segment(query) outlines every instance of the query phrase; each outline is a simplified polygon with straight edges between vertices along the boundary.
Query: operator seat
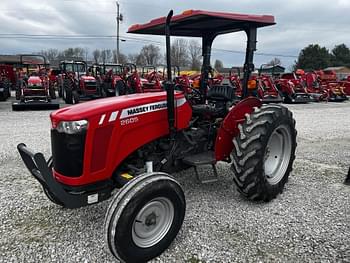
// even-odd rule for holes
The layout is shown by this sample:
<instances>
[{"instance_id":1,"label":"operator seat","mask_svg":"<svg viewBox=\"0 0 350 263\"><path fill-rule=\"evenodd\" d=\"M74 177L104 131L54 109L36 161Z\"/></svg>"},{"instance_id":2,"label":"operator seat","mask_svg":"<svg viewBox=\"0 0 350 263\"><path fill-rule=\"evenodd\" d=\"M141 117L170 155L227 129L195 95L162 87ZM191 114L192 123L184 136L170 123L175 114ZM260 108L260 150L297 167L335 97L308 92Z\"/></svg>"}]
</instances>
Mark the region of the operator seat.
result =
<instances>
[{"instance_id":1,"label":"operator seat","mask_svg":"<svg viewBox=\"0 0 350 263\"><path fill-rule=\"evenodd\" d=\"M207 95L207 99L208 103L206 104L198 104L192 105L192 111L194 116L201 116L208 115L212 117L222 117L226 115L228 111L228 109L232 104L235 98L236 87L231 83L229 79L223 79L220 85L216 85L209 88Z\"/></svg>"}]
</instances>

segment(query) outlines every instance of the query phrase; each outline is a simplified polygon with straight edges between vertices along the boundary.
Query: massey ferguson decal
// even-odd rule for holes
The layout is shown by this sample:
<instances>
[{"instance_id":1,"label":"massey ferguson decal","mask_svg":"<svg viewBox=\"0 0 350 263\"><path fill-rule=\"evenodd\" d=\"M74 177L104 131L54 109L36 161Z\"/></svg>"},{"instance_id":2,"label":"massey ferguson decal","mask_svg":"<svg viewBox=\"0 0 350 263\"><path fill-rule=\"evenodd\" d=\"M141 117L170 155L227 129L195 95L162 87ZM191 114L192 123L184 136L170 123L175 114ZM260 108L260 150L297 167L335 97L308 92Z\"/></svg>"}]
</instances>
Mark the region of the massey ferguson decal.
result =
<instances>
[{"instance_id":1,"label":"massey ferguson decal","mask_svg":"<svg viewBox=\"0 0 350 263\"><path fill-rule=\"evenodd\" d=\"M153 112L165 109L167 108L167 102L165 101L161 101L159 102L147 104L142 105L130 108L124 109L121 114L120 119L122 119L126 118L143 114L151 112Z\"/></svg>"},{"instance_id":2,"label":"massey ferguson decal","mask_svg":"<svg viewBox=\"0 0 350 263\"><path fill-rule=\"evenodd\" d=\"M139 115L151 112L153 112L165 109L167 108L167 101L162 101L154 103L146 104L130 108L124 109L121 114L120 119L128 118L130 117ZM181 99L176 100L176 107L179 107L185 104L186 100L185 98L181 98Z\"/></svg>"}]
</instances>

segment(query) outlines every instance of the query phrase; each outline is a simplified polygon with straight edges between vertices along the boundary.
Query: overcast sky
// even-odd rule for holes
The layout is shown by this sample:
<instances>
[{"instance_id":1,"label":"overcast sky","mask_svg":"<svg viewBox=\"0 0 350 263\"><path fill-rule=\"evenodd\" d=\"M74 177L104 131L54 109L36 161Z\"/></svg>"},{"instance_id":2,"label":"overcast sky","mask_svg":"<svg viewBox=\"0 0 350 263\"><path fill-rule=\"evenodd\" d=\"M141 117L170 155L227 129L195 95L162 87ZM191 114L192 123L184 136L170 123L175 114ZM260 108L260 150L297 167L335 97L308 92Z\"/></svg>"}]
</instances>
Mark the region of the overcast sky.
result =
<instances>
[{"instance_id":1,"label":"overcast sky","mask_svg":"<svg viewBox=\"0 0 350 263\"><path fill-rule=\"evenodd\" d=\"M145 23L152 19L166 15L171 8L177 14L187 9L196 9L256 14L270 14L275 16L276 25L258 30L258 52L266 55L255 55L255 64L259 65L276 57L280 58L284 66L289 67L294 61L302 48L314 42L331 49L338 44L344 43L350 47L350 0L290 0L286 1L278 0L215 0L210 1L190 0L183 1L149 0L119 0L120 10L124 17L120 30L120 35L126 38L126 42L121 42L120 49L125 54L138 52L143 45L151 43L158 44L163 48L164 41L163 37L128 34L126 32L129 26L135 23ZM86 48L91 52L95 49L114 49L116 45L116 39L107 36L116 36L116 1L106 0L27 0L23 1L13 0L0 0L0 36L1 40L0 53L5 54L30 53L44 49L53 48L63 49L77 46ZM242 33L234 33L218 37L214 42L213 48L237 51L244 51L246 39ZM221 59L226 67L243 64L243 54L215 50L213 54L213 59ZM106 38L72 39L66 37L31 39L26 36L19 37L12 34L47 35L91 35L106 36Z\"/></svg>"}]
</instances>

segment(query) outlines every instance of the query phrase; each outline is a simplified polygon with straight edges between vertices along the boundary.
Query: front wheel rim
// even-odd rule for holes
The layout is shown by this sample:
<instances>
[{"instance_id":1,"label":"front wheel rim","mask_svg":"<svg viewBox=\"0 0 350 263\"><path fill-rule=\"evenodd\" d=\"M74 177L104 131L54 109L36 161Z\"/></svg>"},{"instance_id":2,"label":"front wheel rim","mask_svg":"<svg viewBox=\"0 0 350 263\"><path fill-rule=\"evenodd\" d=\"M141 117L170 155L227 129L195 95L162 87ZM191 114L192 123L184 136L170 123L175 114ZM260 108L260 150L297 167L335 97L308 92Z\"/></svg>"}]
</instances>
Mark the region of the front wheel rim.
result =
<instances>
[{"instance_id":1,"label":"front wheel rim","mask_svg":"<svg viewBox=\"0 0 350 263\"><path fill-rule=\"evenodd\" d=\"M273 185L277 184L281 181L285 174L289 165L291 156L292 146L292 138L290 130L286 125L281 125L274 130L271 135L268 141L264 156L264 171L268 182Z\"/></svg>"},{"instance_id":2,"label":"front wheel rim","mask_svg":"<svg viewBox=\"0 0 350 263\"><path fill-rule=\"evenodd\" d=\"M168 198L163 197L159 197L153 199L144 206L138 213L134 220L132 227L132 239L135 244L139 247L143 248L147 248L155 245L162 240L169 231L173 222L174 218L174 207L172 203Z\"/></svg>"}]
</instances>

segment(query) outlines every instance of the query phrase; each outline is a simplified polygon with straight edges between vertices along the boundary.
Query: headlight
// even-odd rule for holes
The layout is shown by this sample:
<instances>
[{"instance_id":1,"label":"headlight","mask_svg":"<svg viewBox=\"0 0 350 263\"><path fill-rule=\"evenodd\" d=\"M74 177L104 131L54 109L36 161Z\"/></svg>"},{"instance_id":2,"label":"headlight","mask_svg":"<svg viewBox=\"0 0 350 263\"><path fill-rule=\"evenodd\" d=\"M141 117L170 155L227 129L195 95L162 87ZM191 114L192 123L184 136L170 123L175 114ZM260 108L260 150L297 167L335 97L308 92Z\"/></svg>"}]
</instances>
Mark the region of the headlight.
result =
<instances>
[{"instance_id":1,"label":"headlight","mask_svg":"<svg viewBox=\"0 0 350 263\"><path fill-rule=\"evenodd\" d=\"M74 134L82 132L86 130L88 126L88 121L86 120L80 120L76 121L62 121L57 125L56 130L61 133L72 134Z\"/></svg>"}]
</instances>

